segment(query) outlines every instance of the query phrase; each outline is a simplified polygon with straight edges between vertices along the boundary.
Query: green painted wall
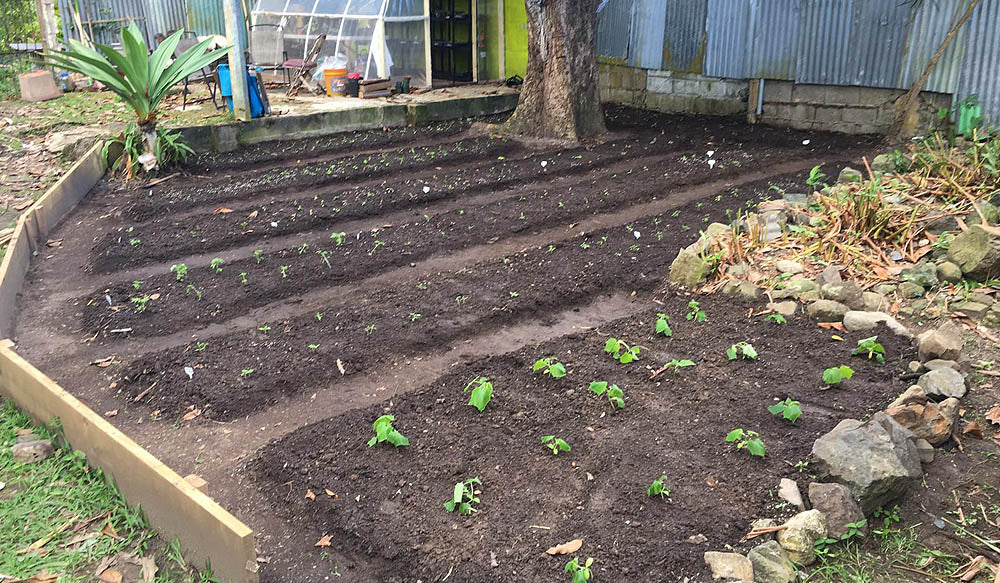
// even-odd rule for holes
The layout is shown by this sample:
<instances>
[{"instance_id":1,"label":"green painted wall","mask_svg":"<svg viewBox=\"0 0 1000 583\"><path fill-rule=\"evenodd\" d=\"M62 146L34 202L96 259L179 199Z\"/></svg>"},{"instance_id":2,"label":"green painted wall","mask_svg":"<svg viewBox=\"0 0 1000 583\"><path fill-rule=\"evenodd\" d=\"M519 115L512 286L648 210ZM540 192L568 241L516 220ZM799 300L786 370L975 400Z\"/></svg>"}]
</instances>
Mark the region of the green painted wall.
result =
<instances>
[{"instance_id":1,"label":"green painted wall","mask_svg":"<svg viewBox=\"0 0 1000 583\"><path fill-rule=\"evenodd\" d=\"M500 68L501 24L499 16L500 12L500 3L504 0L478 0L477 8L478 12L479 49L479 80L497 80L504 77Z\"/></svg>"},{"instance_id":2,"label":"green painted wall","mask_svg":"<svg viewBox=\"0 0 1000 583\"><path fill-rule=\"evenodd\" d=\"M506 68L504 76L509 77L516 74L523 77L526 70L528 50L528 28L525 4L525 0L504 0L505 54L505 64Z\"/></svg>"}]
</instances>

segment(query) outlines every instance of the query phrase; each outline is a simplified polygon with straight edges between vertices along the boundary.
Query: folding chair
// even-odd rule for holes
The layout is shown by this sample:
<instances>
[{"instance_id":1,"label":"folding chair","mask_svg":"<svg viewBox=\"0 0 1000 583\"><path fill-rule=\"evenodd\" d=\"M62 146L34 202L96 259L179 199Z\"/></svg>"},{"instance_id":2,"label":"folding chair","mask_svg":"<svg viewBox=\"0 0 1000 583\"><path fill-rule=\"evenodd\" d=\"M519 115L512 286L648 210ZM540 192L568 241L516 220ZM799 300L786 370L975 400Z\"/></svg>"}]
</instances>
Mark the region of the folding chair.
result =
<instances>
[{"instance_id":1,"label":"folding chair","mask_svg":"<svg viewBox=\"0 0 1000 583\"><path fill-rule=\"evenodd\" d=\"M218 82L209 65L184 78L184 84L182 98L182 111L186 108L187 97L189 93L188 86L190 80L199 81L203 81L208 89L214 106L218 110L220 107L216 98L216 89ZM185 36L180 39L174 53L175 58L188 49L196 45L198 41L196 36Z\"/></svg>"},{"instance_id":2,"label":"folding chair","mask_svg":"<svg viewBox=\"0 0 1000 583\"><path fill-rule=\"evenodd\" d=\"M286 62L286 66L296 70L295 76L292 80L285 95L289 97L296 95L300 87L304 86L317 95L323 93L323 88L311 78L311 70L316 67L317 60L321 52L326 39L326 34L320 34L315 40L305 60L294 59ZM290 64L294 61L297 65Z\"/></svg>"},{"instance_id":3,"label":"folding chair","mask_svg":"<svg viewBox=\"0 0 1000 583\"><path fill-rule=\"evenodd\" d=\"M290 81L290 75L285 63L287 59L287 54L284 48L284 42L283 29L277 24L255 24L250 27L249 46L249 64L262 70L281 71L287 85Z\"/></svg>"}]
</instances>

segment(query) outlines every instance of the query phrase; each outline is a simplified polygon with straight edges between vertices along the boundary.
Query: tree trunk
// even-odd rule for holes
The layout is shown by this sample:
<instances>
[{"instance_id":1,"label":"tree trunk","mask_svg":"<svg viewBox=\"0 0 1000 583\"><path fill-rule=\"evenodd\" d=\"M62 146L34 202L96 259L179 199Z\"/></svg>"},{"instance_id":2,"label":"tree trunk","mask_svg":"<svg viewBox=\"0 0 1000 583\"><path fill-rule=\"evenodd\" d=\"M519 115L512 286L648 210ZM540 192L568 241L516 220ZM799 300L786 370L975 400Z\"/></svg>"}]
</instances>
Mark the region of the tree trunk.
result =
<instances>
[{"instance_id":1,"label":"tree trunk","mask_svg":"<svg viewBox=\"0 0 1000 583\"><path fill-rule=\"evenodd\" d=\"M966 10L960 15L956 14L957 20L954 21L945 38L941 44L928 62L920 77L916 80L895 109L893 122L886 136L886 143L892 143L902 138L903 131L909 120L916 116L920 101L919 95L936 65L958 33L961 28L971 16L981 0L971 0Z\"/></svg>"},{"instance_id":2,"label":"tree trunk","mask_svg":"<svg viewBox=\"0 0 1000 583\"><path fill-rule=\"evenodd\" d=\"M596 0L525 0L529 27L527 69L517 108L502 131L531 137L563 139L576 141L606 132L603 113L599 97L596 52Z\"/></svg>"}]
</instances>

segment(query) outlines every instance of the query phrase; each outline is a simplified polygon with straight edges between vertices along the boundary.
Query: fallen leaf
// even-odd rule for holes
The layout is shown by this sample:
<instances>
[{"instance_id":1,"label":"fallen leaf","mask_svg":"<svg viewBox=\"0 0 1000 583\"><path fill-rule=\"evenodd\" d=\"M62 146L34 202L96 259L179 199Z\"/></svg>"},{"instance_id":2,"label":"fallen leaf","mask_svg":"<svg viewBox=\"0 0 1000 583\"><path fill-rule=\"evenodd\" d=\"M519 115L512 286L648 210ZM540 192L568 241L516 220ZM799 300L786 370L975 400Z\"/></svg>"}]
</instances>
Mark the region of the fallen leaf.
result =
<instances>
[{"instance_id":1,"label":"fallen leaf","mask_svg":"<svg viewBox=\"0 0 1000 583\"><path fill-rule=\"evenodd\" d=\"M154 301L160 298L160 294L158 293L154 293L149 296L150 298L150 300L154 300Z\"/></svg>"},{"instance_id":2,"label":"fallen leaf","mask_svg":"<svg viewBox=\"0 0 1000 583\"><path fill-rule=\"evenodd\" d=\"M307 499L311 500L315 500L316 497L314 493L311 489L307 489L307 490L304 496Z\"/></svg>"},{"instance_id":3,"label":"fallen leaf","mask_svg":"<svg viewBox=\"0 0 1000 583\"><path fill-rule=\"evenodd\" d=\"M828 329L836 330L842 332L846 332L846 328L844 327L843 323L839 322L821 322L817 325L824 329Z\"/></svg>"},{"instance_id":4,"label":"fallen leaf","mask_svg":"<svg viewBox=\"0 0 1000 583\"><path fill-rule=\"evenodd\" d=\"M220 214L228 214L233 212L233 210L229 208L225 207L219 207L213 211L214 216L215 215Z\"/></svg>"},{"instance_id":5,"label":"fallen leaf","mask_svg":"<svg viewBox=\"0 0 1000 583\"><path fill-rule=\"evenodd\" d=\"M112 538L116 540L122 540L122 538L116 531L113 526L110 516L107 522L101 533Z\"/></svg>"},{"instance_id":6,"label":"fallen leaf","mask_svg":"<svg viewBox=\"0 0 1000 583\"><path fill-rule=\"evenodd\" d=\"M153 583L158 569L153 558L147 556L140 559L141 572L144 583Z\"/></svg>"},{"instance_id":7,"label":"fallen leaf","mask_svg":"<svg viewBox=\"0 0 1000 583\"><path fill-rule=\"evenodd\" d=\"M718 484L717 480L710 476L710 477L705 478L705 482L709 487L714 488L718 485Z\"/></svg>"},{"instance_id":8,"label":"fallen leaf","mask_svg":"<svg viewBox=\"0 0 1000 583\"><path fill-rule=\"evenodd\" d=\"M972 437L979 439L983 439L984 437L982 429L978 422L973 421L968 423L967 423L961 432L964 435L969 435Z\"/></svg>"},{"instance_id":9,"label":"fallen leaf","mask_svg":"<svg viewBox=\"0 0 1000 583\"><path fill-rule=\"evenodd\" d=\"M546 552L550 555L556 555L571 554L576 552L581 548L583 543L582 539L575 539L568 542L549 548Z\"/></svg>"},{"instance_id":10,"label":"fallen leaf","mask_svg":"<svg viewBox=\"0 0 1000 583\"><path fill-rule=\"evenodd\" d=\"M187 421L191 421L198 417L202 413L201 409L192 409L183 416L183 420Z\"/></svg>"},{"instance_id":11,"label":"fallen leaf","mask_svg":"<svg viewBox=\"0 0 1000 583\"><path fill-rule=\"evenodd\" d=\"M339 499L339 495L329 489L325 489L325 491L326 495L330 497L335 499Z\"/></svg>"},{"instance_id":12,"label":"fallen leaf","mask_svg":"<svg viewBox=\"0 0 1000 583\"><path fill-rule=\"evenodd\" d=\"M248 215L248 216L249 219L253 219L257 217L259 211L255 210Z\"/></svg>"},{"instance_id":13,"label":"fallen leaf","mask_svg":"<svg viewBox=\"0 0 1000 583\"><path fill-rule=\"evenodd\" d=\"M986 413L985 418L993 424L1000 425L1000 406L995 406Z\"/></svg>"},{"instance_id":14,"label":"fallen leaf","mask_svg":"<svg viewBox=\"0 0 1000 583\"><path fill-rule=\"evenodd\" d=\"M15 204L12 208L17 211L23 210L31 206L34 202L34 200L29 198L19 203Z\"/></svg>"},{"instance_id":15,"label":"fallen leaf","mask_svg":"<svg viewBox=\"0 0 1000 583\"><path fill-rule=\"evenodd\" d=\"M113 409L115 410L106 411L105 414L106 417L114 417L118 415L119 411L118 409Z\"/></svg>"},{"instance_id":16,"label":"fallen leaf","mask_svg":"<svg viewBox=\"0 0 1000 583\"><path fill-rule=\"evenodd\" d=\"M60 575L51 575L47 569L43 569L34 575L26 579L22 580L22 583L55 583L58 579Z\"/></svg>"},{"instance_id":17,"label":"fallen leaf","mask_svg":"<svg viewBox=\"0 0 1000 583\"><path fill-rule=\"evenodd\" d=\"M341 360L337 359L336 363L339 370L342 376L346 374L346 370Z\"/></svg>"},{"instance_id":18,"label":"fallen leaf","mask_svg":"<svg viewBox=\"0 0 1000 583\"><path fill-rule=\"evenodd\" d=\"M92 363L89 364L98 366L99 368L103 368L109 366L113 363L114 356L111 356L103 358L90 362Z\"/></svg>"},{"instance_id":19,"label":"fallen leaf","mask_svg":"<svg viewBox=\"0 0 1000 583\"><path fill-rule=\"evenodd\" d=\"M314 546L319 547L331 547L331 535L323 535L315 544Z\"/></svg>"},{"instance_id":20,"label":"fallen leaf","mask_svg":"<svg viewBox=\"0 0 1000 583\"><path fill-rule=\"evenodd\" d=\"M121 583L123 579L121 572L115 569L111 569L109 568L102 572L99 577L99 581L102 583Z\"/></svg>"},{"instance_id":21,"label":"fallen leaf","mask_svg":"<svg viewBox=\"0 0 1000 583\"><path fill-rule=\"evenodd\" d=\"M62 246L63 240L63 239L59 238L61 239L52 239L47 241L46 245L51 248L57 248Z\"/></svg>"}]
</instances>

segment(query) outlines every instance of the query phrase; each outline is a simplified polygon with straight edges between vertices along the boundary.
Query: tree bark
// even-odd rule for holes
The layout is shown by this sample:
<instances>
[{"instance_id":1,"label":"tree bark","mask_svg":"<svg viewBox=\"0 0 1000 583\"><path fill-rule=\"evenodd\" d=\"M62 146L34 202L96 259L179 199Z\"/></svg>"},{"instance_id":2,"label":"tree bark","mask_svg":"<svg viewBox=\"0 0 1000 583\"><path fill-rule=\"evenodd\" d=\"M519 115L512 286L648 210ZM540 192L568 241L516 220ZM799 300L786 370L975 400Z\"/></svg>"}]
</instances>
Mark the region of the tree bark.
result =
<instances>
[{"instance_id":1,"label":"tree bark","mask_svg":"<svg viewBox=\"0 0 1000 583\"><path fill-rule=\"evenodd\" d=\"M886 136L886 142L891 143L899 140L906 124L917 112L920 100L919 95L927 81L934 68L962 27L971 16L981 0L971 0L966 10L954 21L945 38L931 58L919 78L913 83L895 111L893 122Z\"/></svg>"},{"instance_id":2,"label":"tree bark","mask_svg":"<svg viewBox=\"0 0 1000 583\"><path fill-rule=\"evenodd\" d=\"M552 138L576 141L604 133L606 129L599 95L596 53L596 0L525 0L529 27L527 69L517 108L503 127L504 132L540 138Z\"/></svg>"}]
</instances>

